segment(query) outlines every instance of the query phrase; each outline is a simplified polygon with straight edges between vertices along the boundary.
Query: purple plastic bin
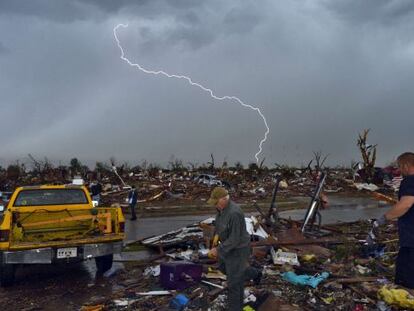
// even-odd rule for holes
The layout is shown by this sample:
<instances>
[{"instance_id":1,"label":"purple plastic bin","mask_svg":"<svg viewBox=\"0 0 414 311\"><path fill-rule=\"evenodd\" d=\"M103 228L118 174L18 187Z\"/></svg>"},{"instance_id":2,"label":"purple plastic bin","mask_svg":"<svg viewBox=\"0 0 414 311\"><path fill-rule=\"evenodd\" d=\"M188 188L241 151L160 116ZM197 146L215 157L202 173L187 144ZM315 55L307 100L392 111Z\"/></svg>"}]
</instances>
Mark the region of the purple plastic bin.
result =
<instances>
[{"instance_id":1,"label":"purple plastic bin","mask_svg":"<svg viewBox=\"0 0 414 311\"><path fill-rule=\"evenodd\" d=\"M182 290L195 284L196 283L200 282L202 273L202 265L196 264L190 262L182 261L171 261L173 262L161 263L160 268L160 282L163 287L167 289L176 290Z\"/></svg>"}]
</instances>

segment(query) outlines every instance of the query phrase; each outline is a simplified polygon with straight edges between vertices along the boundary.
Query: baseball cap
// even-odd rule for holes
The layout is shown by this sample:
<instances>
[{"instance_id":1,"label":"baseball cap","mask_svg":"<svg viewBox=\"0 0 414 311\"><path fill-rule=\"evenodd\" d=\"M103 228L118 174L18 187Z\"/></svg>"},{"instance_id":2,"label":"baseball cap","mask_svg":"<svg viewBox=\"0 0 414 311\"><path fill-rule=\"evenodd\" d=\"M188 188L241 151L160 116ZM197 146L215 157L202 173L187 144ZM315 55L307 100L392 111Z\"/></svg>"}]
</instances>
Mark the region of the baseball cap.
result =
<instances>
[{"instance_id":1,"label":"baseball cap","mask_svg":"<svg viewBox=\"0 0 414 311\"><path fill-rule=\"evenodd\" d=\"M217 204L220 199L225 197L228 195L228 191L225 188L221 187L215 187L212 191L209 199L207 202L207 204L215 206Z\"/></svg>"}]
</instances>

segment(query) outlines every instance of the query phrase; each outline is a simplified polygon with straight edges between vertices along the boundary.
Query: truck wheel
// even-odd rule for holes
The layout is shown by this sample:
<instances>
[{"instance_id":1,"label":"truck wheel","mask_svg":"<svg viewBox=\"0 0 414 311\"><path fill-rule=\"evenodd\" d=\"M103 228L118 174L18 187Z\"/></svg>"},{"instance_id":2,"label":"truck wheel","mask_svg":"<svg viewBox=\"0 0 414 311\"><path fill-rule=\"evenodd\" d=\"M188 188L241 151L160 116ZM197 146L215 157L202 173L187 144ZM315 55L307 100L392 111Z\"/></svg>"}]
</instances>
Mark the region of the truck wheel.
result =
<instances>
[{"instance_id":1,"label":"truck wheel","mask_svg":"<svg viewBox=\"0 0 414 311\"><path fill-rule=\"evenodd\" d=\"M103 273L110 269L111 269L113 262L113 254L109 254L111 255L107 255L98 257L95 258L95 261L98 273Z\"/></svg>"},{"instance_id":2,"label":"truck wheel","mask_svg":"<svg viewBox=\"0 0 414 311\"><path fill-rule=\"evenodd\" d=\"M7 287L13 285L15 277L15 266L11 264L0 264L0 285L4 287Z\"/></svg>"}]
</instances>

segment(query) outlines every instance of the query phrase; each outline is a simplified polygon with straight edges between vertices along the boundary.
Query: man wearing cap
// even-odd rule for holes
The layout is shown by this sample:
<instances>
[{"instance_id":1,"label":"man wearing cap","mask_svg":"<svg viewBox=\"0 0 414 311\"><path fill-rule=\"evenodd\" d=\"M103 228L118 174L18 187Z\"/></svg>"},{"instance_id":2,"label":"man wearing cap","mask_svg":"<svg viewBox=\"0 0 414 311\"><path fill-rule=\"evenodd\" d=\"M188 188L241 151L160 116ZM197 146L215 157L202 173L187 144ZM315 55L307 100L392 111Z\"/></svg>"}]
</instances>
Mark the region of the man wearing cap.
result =
<instances>
[{"instance_id":1,"label":"man wearing cap","mask_svg":"<svg viewBox=\"0 0 414 311\"><path fill-rule=\"evenodd\" d=\"M250 242L250 236L246 230L246 226L244 214L240 207L230 199L228 192L225 188L219 187L215 187L212 192L210 198L207 203L216 207L218 211L215 220L215 229L220 239L220 245L210 250L210 255L218 258L219 268L227 275L228 295L228 310L239 311L243 309L244 283L245 280L254 280L257 284L260 282L261 274L257 269L250 267L248 261L251 253Z\"/></svg>"}]
</instances>

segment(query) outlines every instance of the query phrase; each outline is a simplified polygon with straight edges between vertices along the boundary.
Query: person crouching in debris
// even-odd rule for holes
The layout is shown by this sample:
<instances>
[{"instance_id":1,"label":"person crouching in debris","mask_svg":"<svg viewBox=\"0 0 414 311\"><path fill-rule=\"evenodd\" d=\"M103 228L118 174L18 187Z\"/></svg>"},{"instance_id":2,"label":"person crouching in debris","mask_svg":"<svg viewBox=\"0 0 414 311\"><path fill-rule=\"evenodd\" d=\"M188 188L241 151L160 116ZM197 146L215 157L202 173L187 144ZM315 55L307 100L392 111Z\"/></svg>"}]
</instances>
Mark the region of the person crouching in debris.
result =
<instances>
[{"instance_id":1,"label":"person crouching in debris","mask_svg":"<svg viewBox=\"0 0 414 311\"><path fill-rule=\"evenodd\" d=\"M398 228L400 249L396 260L395 283L408 288L414 289L414 153L410 152L407 152L402 154L398 157L397 162L403 176L398 195L398 202L380 218L373 223L373 228L367 240L371 239L371 241L377 239L374 233L379 226L386 224L389 220L398 219Z\"/></svg>"},{"instance_id":2,"label":"person crouching in debris","mask_svg":"<svg viewBox=\"0 0 414 311\"><path fill-rule=\"evenodd\" d=\"M249 266L249 258L251 253L250 242L250 236L246 230L246 226L244 214L239 206L235 202L231 201L227 189L220 187L215 187L207 203L217 208L217 214L215 220L215 230L219 237L220 243L218 246L211 249L209 256L218 258L219 265L219 269L227 275L228 295L228 310L240 311L243 307L244 289L244 282L247 280L252 280L257 284L259 284L262 272Z\"/></svg>"},{"instance_id":3,"label":"person crouching in debris","mask_svg":"<svg viewBox=\"0 0 414 311\"><path fill-rule=\"evenodd\" d=\"M137 202L138 196L137 191L135 186L134 184L128 194L128 202L130 207L131 213L131 218L130 220L134 221L137 219L135 209Z\"/></svg>"}]
</instances>

